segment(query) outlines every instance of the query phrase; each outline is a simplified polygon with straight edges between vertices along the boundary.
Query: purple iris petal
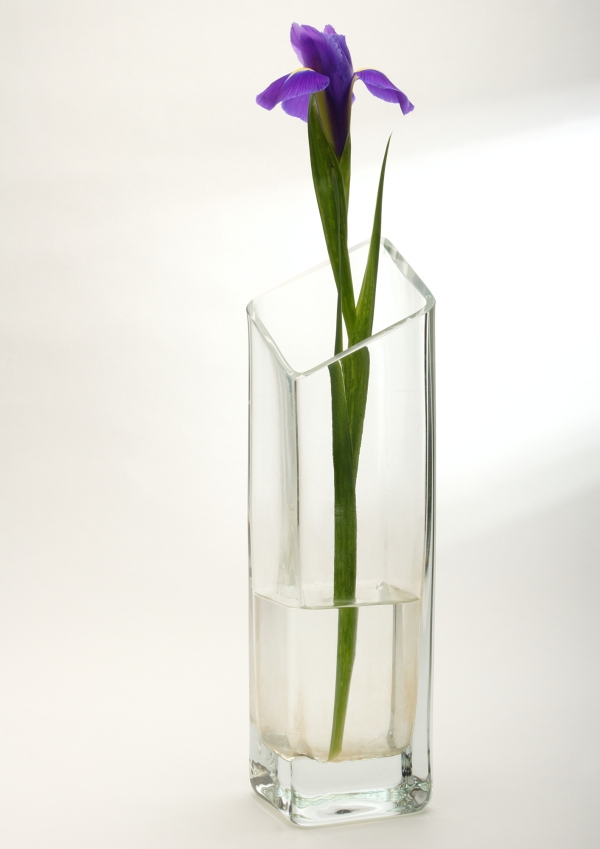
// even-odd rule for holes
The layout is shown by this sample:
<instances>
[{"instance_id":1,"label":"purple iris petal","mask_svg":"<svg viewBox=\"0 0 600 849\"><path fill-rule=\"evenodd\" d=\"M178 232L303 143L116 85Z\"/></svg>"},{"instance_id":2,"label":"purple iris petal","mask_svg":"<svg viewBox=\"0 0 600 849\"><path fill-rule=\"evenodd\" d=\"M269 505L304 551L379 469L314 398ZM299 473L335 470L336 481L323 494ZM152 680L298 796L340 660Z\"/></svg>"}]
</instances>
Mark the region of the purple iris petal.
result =
<instances>
[{"instance_id":1,"label":"purple iris petal","mask_svg":"<svg viewBox=\"0 0 600 849\"><path fill-rule=\"evenodd\" d=\"M296 98L303 98L326 88L329 84L329 78L312 70L303 69L280 78L273 82L270 86L257 96L256 101L259 105L268 110L273 109L278 103L289 101Z\"/></svg>"},{"instance_id":2,"label":"purple iris petal","mask_svg":"<svg viewBox=\"0 0 600 849\"><path fill-rule=\"evenodd\" d=\"M311 26L293 23L291 28L290 37L292 46L296 54L305 67L309 67L316 71L327 74L323 66L332 63L328 61L328 44L327 37L317 29Z\"/></svg>"},{"instance_id":3,"label":"purple iris petal","mask_svg":"<svg viewBox=\"0 0 600 849\"><path fill-rule=\"evenodd\" d=\"M350 117L350 94L354 75L350 55L343 36L338 35L330 25L322 33L314 27L293 23L290 35L292 46L303 65L327 76L331 80L325 92L327 116L321 116L331 133L331 140L338 155L341 156L349 133Z\"/></svg>"},{"instance_id":4,"label":"purple iris petal","mask_svg":"<svg viewBox=\"0 0 600 849\"><path fill-rule=\"evenodd\" d=\"M306 122L308 121L308 114L310 98L310 94L306 94L282 102L282 108L287 114L301 119Z\"/></svg>"},{"instance_id":5,"label":"purple iris petal","mask_svg":"<svg viewBox=\"0 0 600 849\"><path fill-rule=\"evenodd\" d=\"M406 115L414 109L414 105L409 100L405 94L399 89L382 73L373 69L363 69L355 73L356 78L362 80L371 94L385 101L399 104L403 114Z\"/></svg>"},{"instance_id":6,"label":"purple iris petal","mask_svg":"<svg viewBox=\"0 0 600 849\"><path fill-rule=\"evenodd\" d=\"M350 67L352 67L352 62L349 50L347 46L345 36L337 33L334 28L330 25L326 25L324 29L324 34L331 36L335 36L336 40L344 54Z\"/></svg>"},{"instance_id":7,"label":"purple iris petal","mask_svg":"<svg viewBox=\"0 0 600 849\"><path fill-rule=\"evenodd\" d=\"M302 49L303 35L302 30L305 29L296 23L293 23L291 27L290 38L292 47L299 61L304 65L306 64L303 58Z\"/></svg>"}]
</instances>

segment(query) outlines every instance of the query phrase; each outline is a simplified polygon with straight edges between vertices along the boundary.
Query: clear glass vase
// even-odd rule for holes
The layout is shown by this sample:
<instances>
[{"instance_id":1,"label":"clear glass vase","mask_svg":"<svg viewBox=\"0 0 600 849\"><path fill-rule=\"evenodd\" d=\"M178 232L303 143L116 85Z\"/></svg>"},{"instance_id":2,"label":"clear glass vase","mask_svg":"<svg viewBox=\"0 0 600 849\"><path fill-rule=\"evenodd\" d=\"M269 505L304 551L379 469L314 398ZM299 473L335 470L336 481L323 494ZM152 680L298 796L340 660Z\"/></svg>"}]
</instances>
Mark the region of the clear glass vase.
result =
<instances>
[{"instance_id":1,"label":"clear glass vase","mask_svg":"<svg viewBox=\"0 0 600 849\"><path fill-rule=\"evenodd\" d=\"M434 541L434 298L389 241L381 244L373 333L368 339L334 357L337 296L331 268L327 263L253 300L248 307L250 347L250 459L249 472L251 704L250 777L254 790L287 818L303 826L412 813L426 806L431 790L429 731L430 724ZM335 598L336 504L332 455L332 369L346 358L366 358L369 375L360 457L355 483L355 589L348 599ZM353 278L361 281L368 250L367 242L350 251ZM337 692L342 662L346 664L346 697Z\"/></svg>"}]
</instances>

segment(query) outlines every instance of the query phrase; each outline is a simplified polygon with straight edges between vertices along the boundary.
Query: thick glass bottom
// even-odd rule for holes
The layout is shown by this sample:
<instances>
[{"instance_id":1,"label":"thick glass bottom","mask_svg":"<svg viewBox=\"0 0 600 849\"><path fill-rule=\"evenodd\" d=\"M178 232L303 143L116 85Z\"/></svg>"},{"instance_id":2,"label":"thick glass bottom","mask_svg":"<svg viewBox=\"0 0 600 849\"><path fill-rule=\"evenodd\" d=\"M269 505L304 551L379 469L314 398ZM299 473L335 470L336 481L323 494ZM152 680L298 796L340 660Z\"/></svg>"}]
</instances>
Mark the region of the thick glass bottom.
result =
<instances>
[{"instance_id":1,"label":"thick glass bottom","mask_svg":"<svg viewBox=\"0 0 600 849\"><path fill-rule=\"evenodd\" d=\"M420 778L412 774L409 751L393 756L328 763L324 763L302 756L289 759L283 758L264 744L253 729L251 742L250 779L254 790L286 818L300 826L314 826L416 813L425 807L431 795L431 782L429 778Z\"/></svg>"}]
</instances>

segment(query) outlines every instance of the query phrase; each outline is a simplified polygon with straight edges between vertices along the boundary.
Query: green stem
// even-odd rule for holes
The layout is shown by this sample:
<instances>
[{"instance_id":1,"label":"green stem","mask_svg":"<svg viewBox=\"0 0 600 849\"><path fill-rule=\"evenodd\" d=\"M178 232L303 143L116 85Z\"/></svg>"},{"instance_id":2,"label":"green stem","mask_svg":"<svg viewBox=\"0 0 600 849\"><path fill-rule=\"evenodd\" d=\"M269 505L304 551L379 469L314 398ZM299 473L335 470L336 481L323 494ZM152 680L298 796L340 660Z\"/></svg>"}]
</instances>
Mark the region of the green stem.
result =
<instances>
[{"instance_id":1,"label":"green stem","mask_svg":"<svg viewBox=\"0 0 600 849\"><path fill-rule=\"evenodd\" d=\"M356 482L369 379L369 353L367 348L362 348L329 367L332 400L334 488L334 605L353 605L356 599L357 543ZM338 636L335 697L329 760L336 758L341 753L357 637L358 607L340 606L338 614Z\"/></svg>"},{"instance_id":2,"label":"green stem","mask_svg":"<svg viewBox=\"0 0 600 849\"><path fill-rule=\"evenodd\" d=\"M334 604L339 607L335 697L329 760L333 760L341 752L355 652L358 618L358 608L339 605L351 605L355 600L356 578L357 522L356 512L355 465L346 388L344 384L344 373L339 360L329 366L332 403L332 440L334 481ZM337 320L336 348L338 344L340 324ZM341 298L338 298L338 317L341 312Z\"/></svg>"},{"instance_id":3,"label":"green stem","mask_svg":"<svg viewBox=\"0 0 600 849\"><path fill-rule=\"evenodd\" d=\"M329 366L332 404L332 445L334 476L334 578L333 603L339 607L335 694L329 761L334 760L341 753L357 639L358 611L356 605L357 540L356 481L368 390L370 366L369 349L365 346ZM372 331L381 231L381 213L383 185L389 140L382 165L370 249L358 303L355 303L347 240L347 225L350 182L350 137L340 158L335 153L322 124L315 96L310 97L308 128L312 175L326 242L338 293L336 321L335 355L343 351L342 320L346 327L349 347L371 336Z\"/></svg>"},{"instance_id":4,"label":"green stem","mask_svg":"<svg viewBox=\"0 0 600 849\"><path fill-rule=\"evenodd\" d=\"M344 729L349 698L349 693L356 646L358 618L358 607L340 607L338 613L338 635L334 714L329 755L330 761L339 755L342 749Z\"/></svg>"}]
</instances>

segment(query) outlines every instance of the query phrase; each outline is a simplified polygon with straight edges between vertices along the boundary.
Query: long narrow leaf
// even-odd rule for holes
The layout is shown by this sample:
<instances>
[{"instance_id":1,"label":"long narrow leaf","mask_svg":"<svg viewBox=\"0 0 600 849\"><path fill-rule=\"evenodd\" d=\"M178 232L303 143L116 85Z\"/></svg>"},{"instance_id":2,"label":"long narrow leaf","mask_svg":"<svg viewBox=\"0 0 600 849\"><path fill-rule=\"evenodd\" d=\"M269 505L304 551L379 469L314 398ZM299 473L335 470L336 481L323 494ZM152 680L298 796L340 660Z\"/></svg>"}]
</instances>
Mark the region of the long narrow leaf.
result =
<instances>
[{"instance_id":1,"label":"long narrow leaf","mask_svg":"<svg viewBox=\"0 0 600 849\"><path fill-rule=\"evenodd\" d=\"M364 276L356 311L356 320L353 334L348 336L350 344L355 344L369 337L372 333L379 257L381 236L382 203L386 164L390 141L388 140L382 164L378 189L370 247ZM344 382L346 390L346 400L352 441L355 477L358 473L358 466L366 406L370 367L370 356L368 348L364 347L343 359Z\"/></svg>"},{"instance_id":2,"label":"long narrow leaf","mask_svg":"<svg viewBox=\"0 0 600 849\"><path fill-rule=\"evenodd\" d=\"M314 185L328 252L336 284L341 295L343 317L349 337L353 333L355 318L355 304L347 241L347 195L344 176L337 157L325 135L321 123L314 95L310 99L308 122L308 130L311 165ZM349 151L344 166L349 179Z\"/></svg>"},{"instance_id":3,"label":"long narrow leaf","mask_svg":"<svg viewBox=\"0 0 600 849\"><path fill-rule=\"evenodd\" d=\"M373 226L368 258L357 306L356 319L351 344L355 344L370 336L372 331L381 236L382 201L387 158L391 137L387 143L381 169Z\"/></svg>"},{"instance_id":4,"label":"long narrow leaf","mask_svg":"<svg viewBox=\"0 0 600 849\"><path fill-rule=\"evenodd\" d=\"M349 134L341 157L339 161L340 167L342 173L346 199L346 208L349 208L350 183L351 171L351 141Z\"/></svg>"},{"instance_id":5,"label":"long narrow leaf","mask_svg":"<svg viewBox=\"0 0 600 849\"><path fill-rule=\"evenodd\" d=\"M342 359L342 364L350 430L353 448L354 475L355 479L357 475L365 413L370 369L370 355L367 347L363 347Z\"/></svg>"},{"instance_id":6,"label":"long narrow leaf","mask_svg":"<svg viewBox=\"0 0 600 849\"><path fill-rule=\"evenodd\" d=\"M334 604L347 603L354 601L356 578L356 552L357 536L355 482L353 450L343 374L339 361L329 365L332 401L332 416L333 432L332 436L334 475L335 546L334 551Z\"/></svg>"}]
</instances>

